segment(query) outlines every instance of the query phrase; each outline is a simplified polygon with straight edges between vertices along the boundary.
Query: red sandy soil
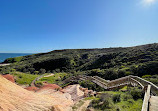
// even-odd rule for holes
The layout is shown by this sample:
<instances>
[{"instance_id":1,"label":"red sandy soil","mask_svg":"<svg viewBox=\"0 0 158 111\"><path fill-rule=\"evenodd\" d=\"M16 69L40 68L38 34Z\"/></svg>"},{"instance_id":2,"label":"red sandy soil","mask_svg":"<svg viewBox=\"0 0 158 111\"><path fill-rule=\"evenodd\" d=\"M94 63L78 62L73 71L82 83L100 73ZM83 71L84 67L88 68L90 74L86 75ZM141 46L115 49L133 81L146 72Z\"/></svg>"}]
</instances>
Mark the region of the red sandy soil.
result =
<instances>
[{"instance_id":1,"label":"red sandy soil","mask_svg":"<svg viewBox=\"0 0 158 111\"><path fill-rule=\"evenodd\" d=\"M37 91L41 91L47 89L57 90L61 90L62 88L59 86L55 84L46 84L40 88L35 87L31 87L31 86L25 88L26 90L36 92Z\"/></svg>"},{"instance_id":2,"label":"red sandy soil","mask_svg":"<svg viewBox=\"0 0 158 111\"><path fill-rule=\"evenodd\" d=\"M34 92L38 90L40 88L34 87L29 86L29 87L24 88L29 91L33 91Z\"/></svg>"},{"instance_id":3,"label":"red sandy soil","mask_svg":"<svg viewBox=\"0 0 158 111\"><path fill-rule=\"evenodd\" d=\"M61 87L55 84L46 84L39 89L39 90L48 89L59 90L63 89Z\"/></svg>"},{"instance_id":4,"label":"red sandy soil","mask_svg":"<svg viewBox=\"0 0 158 111\"><path fill-rule=\"evenodd\" d=\"M13 76L9 74L5 74L7 75L2 75L3 77L14 83L15 83L15 80Z\"/></svg>"},{"instance_id":5,"label":"red sandy soil","mask_svg":"<svg viewBox=\"0 0 158 111\"><path fill-rule=\"evenodd\" d=\"M0 75L0 111L71 111L71 107L73 104L72 100L69 99L67 94L64 95L64 94L58 91L57 90L54 94L53 92L50 94L44 94L36 92L36 93L29 91L28 91L17 85L11 82L4 78ZM46 89L45 91L47 91Z\"/></svg>"}]
</instances>

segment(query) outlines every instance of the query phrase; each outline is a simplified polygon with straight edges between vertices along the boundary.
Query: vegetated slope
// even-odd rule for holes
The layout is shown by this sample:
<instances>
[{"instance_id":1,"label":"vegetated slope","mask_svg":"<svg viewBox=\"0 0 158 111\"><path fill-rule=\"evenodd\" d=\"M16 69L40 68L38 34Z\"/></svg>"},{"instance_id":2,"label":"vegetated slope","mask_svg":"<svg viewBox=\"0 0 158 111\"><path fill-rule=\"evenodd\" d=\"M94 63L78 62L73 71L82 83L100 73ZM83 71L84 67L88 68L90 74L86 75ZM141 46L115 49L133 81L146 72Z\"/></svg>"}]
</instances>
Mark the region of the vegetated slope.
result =
<instances>
[{"instance_id":1,"label":"vegetated slope","mask_svg":"<svg viewBox=\"0 0 158 111\"><path fill-rule=\"evenodd\" d=\"M106 54L116 52L120 52L118 51L123 50L126 48L108 48L104 49L73 49L57 50L50 52L46 53L36 54L22 57L20 61L18 59L18 63L14 64L15 67L15 68L19 67L18 69L22 71L31 71L32 73L32 69L29 68L34 68L35 70L39 70L42 68L48 71L50 70L51 71L56 69L65 70L63 71L68 71L76 68L83 65L88 62L91 62L98 58L103 54ZM9 58L4 61L4 63L8 63L12 62L14 63L16 58Z\"/></svg>"},{"instance_id":2,"label":"vegetated slope","mask_svg":"<svg viewBox=\"0 0 158 111\"><path fill-rule=\"evenodd\" d=\"M123 47L113 48L91 49L71 49L59 50L55 50L51 52L45 53L36 54L22 57L16 61L18 59L14 60L10 60L16 58L11 58L4 61L4 63L13 62L13 64L9 66L4 67L1 71L1 72L5 72L4 68L8 70L13 68L19 71L26 72L35 73L35 71L40 71L37 73L42 73L46 71L49 72L54 72L52 71L60 72L62 71L67 72L78 71L83 73L83 72L87 71L86 74L92 75L96 75L96 74L104 78L111 79L111 78L115 79L119 76L122 76L132 74L141 76L147 74L158 74L158 44L156 43L154 44L150 44L132 47L128 47L122 48ZM115 78L113 78L113 76L108 77L108 75L114 75Z\"/></svg>"},{"instance_id":3,"label":"vegetated slope","mask_svg":"<svg viewBox=\"0 0 158 111\"><path fill-rule=\"evenodd\" d=\"M73 103L72 100L60 96L64 96L63 95L62 93L58 98L56 97L57 93L55 96L47 94L40 94L28 91L13 83L4 78L0 75L0 110L3 111L25 111L23 110L28 111L70 111L70 105L74 104Z\"/></svg>"}]
</instances>

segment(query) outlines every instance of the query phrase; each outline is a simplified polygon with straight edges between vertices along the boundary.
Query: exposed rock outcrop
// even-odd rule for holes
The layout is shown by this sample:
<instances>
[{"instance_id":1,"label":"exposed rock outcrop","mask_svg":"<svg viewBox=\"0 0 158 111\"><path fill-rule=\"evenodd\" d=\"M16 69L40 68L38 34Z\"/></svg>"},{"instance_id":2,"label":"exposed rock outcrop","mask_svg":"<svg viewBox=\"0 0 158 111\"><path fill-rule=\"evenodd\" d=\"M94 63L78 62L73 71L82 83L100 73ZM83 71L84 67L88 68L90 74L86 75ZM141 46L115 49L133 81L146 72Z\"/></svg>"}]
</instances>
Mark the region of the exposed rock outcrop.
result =
<instances>
[{"instance_id":1,"label":"exposed rock outcrop","mask_svg":"<svg viewBox=\"0 0 158 111\"><path fill-rule=\"evenodd\" d=\"M66 87L62 90L62 92L69 93L70 94L73 101L77 101L82 98L84 97L84 92L80 90L80 85L76 84L77 85L70 85Z\"/></svg>"},{"instance_id":2,"label":"exposed rock outcrop","mask_svg":"<svg viewBox=\"0 0 158 111\"><path fill-rule=\"evenodd\" d=\"M52 94L54 93L48 94L49 93L44 93L44 91L40 93L40 92L35 93L30 91L28 91L17 85L11 82L4 78L0 75L0 110L3 111L39 111L71 111L71 107L69 106L73 105L73 103L70 98L67 98L67 96L63 95L64 94L60 92L56 97L58 91L55 92L57 93ZM60 98L58 98L62 96L61 95L66 97Z\"/></svg>"}]
</instances>

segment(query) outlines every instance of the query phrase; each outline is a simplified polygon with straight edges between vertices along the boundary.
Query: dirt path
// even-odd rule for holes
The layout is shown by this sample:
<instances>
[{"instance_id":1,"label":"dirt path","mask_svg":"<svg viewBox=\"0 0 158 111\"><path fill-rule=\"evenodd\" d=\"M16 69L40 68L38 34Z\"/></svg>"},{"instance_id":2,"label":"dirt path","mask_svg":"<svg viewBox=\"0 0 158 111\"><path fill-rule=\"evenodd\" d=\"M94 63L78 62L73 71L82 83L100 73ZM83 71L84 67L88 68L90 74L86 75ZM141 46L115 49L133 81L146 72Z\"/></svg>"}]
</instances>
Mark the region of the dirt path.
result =
<instances>
[{"instance_id":1,"label":"dirt path","mask_svg":"<svg viewBox=\"0 0 158 111\"><path fill-rule=\"evenodd\" d=\"M32 81L31 86L34 87L35 87L35 82L44 77L49 77L54 75L52 72L51 74L44 76L46 74L41 74L43 75L39 76Z\"/></svg>"},{"instance_id":2,"label":"dirt path","mask_svg":"<svg viewBox=\"0 0 158 111\"><path fill-rule=\"evenodd\" d=\"M43 77L49 77L55 75L53 73L45 76Z\"/></svg>"},{"instance_id":3,"label":"dirt path","mask_svg":"<svg viewBox=\"0 0 158 111\"><path fill-rule=\"evenodd\" d=\"M85 100L83 105L76 110L77 111L86 111L86 110L89 105L91 101L92 100Z\"/></svg>"}]
</instances>

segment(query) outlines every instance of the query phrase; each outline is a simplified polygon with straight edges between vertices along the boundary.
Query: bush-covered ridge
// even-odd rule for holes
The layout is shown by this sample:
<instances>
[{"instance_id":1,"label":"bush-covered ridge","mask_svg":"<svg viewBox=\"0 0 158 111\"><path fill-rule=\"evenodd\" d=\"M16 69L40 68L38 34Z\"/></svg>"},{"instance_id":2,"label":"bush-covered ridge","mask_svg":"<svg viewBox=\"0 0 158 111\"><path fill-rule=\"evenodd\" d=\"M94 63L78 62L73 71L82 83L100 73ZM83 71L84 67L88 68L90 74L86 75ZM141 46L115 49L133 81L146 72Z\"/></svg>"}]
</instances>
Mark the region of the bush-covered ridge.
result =
<instances>
[{"instance_id":1,"label":"bush-covered ridge","mask_svg":"<svg viewBox=\"0 0 158 111\"><path fill-rule=\"evenodd\" d=\"M24 56L17 60L17 59L13 58L14 62L9 66L4 67L0 70L3 74L6 70L15 69L18 71L32 73L32 74L36 73L55 72L71 72L75 73L76 72L81 74L96 75L100 76L106 79L113 79L127 75L131 74L141 76L149 74L150 75L158 74L158 44L156 43L154 44L150 44L139 46L121 48L123 47L114 48L92 49L75 49L55 50L47 53L33 54L35 55Z\"/></svg>"}]
</instances>

